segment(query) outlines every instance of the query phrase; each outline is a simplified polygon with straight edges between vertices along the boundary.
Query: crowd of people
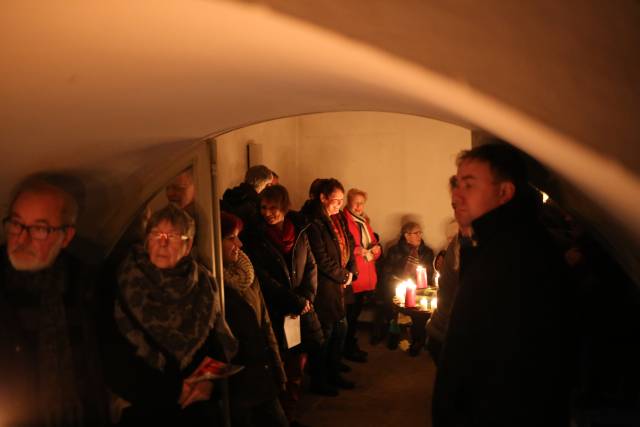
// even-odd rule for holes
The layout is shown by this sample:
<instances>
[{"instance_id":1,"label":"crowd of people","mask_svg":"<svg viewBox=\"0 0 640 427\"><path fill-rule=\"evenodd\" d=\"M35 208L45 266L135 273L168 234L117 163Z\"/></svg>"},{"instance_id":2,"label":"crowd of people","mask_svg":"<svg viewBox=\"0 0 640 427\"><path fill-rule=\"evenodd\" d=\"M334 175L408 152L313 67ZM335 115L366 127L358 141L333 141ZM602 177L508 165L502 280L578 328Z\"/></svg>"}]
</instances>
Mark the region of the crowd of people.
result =
<instances>
[{"instance_id":1,"label":"crowd of people","mask_svg":"<svg viewBox=\"0 0 640 427\"><path fill-rule=\"evenodd\" d=\"M387 338L389 348L397 347L399 330L392 304L394 283L415 275L417 266L426 266L429 284L439 273L438 307L428 320L426 346L438 368L433 401L434 426L511 425L569 425L570 358L572 354L569 261L577 262L574 247L562 254L539 218L541 206L537 193L530 190L519 153L505 145L484 145L459 154L456 173L449 183L458 230L438 255L425 243L420 223L402 223L397 243L384 250L365 210L368 193L355 187L347 191L336 178L316 178L300 211L293 210L288 191L266 165L249 168L241 184L224 192L221 202L220 228L222 241L223 290L192 249L196 238L193 178L187 169L166 187L167 206L141 220L141 236L120 253L116 268L93 272L64 250L74 237L79 205L62 187L41 178L29 178L16 188L3 224L7 240L0 257L0 355L1 359L0 410L9 425L59 426L142 425L147 424L204 426L219 425L223 411L221 386L210 373L223 366L242 367L228 377L228 414L233 426L301 426L297 405L308 375L309 392L332 397L357 386L348 376L350 362L367 363L367 354L358 344L357 322L366 301L375 309L371 343ZM425 343L415 338L410 353L416 356ZM554 296L540 305L540 294Z\"/></svg>"}]
</instances>

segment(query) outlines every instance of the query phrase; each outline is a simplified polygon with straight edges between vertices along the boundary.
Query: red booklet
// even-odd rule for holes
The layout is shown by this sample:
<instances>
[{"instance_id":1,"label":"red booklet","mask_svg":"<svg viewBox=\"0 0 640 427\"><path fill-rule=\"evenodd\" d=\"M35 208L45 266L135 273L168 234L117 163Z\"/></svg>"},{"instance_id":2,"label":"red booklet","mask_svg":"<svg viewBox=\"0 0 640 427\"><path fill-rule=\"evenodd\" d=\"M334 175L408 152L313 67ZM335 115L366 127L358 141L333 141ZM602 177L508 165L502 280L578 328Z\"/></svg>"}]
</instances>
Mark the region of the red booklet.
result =
<instances>
[{"instance_id":1,"label":"red booklet","mask_svg":"<svg viewBox=\"0 0 640 427\"><path fill-rule=\"evenodd\" d=\"M193 374L190 375L185 381L189 383L194 383L200 381L224 378L231 376L245 368L241 365L235 365L222 362L209 357L205 357L200 365Z\"/></svg>"}]
</instances>

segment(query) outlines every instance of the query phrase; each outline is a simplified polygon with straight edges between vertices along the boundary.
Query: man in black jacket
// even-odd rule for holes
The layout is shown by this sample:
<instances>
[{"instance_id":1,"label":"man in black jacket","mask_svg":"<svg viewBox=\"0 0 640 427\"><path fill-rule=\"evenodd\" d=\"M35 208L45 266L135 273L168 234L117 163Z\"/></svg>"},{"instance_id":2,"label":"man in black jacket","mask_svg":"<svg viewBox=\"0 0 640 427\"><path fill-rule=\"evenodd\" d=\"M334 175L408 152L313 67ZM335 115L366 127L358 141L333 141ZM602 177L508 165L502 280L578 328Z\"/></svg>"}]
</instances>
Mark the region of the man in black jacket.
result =
<instances>
[{"instance_id":1,"label":"man in black jacket","mask_svg":"<svg viewBox=\"0 0 640 427\"><path fill-rule=\"evenodd\" d=\"M64 249L74 237L78 207L73 197L58 187L39 179L29 179L19 187L10 205L9 214L3 222L7 245L0 247L0 411L4 425L55 426L98 426L106 424L106 400L99 367L94 318L92 276L81 263L65 253Z\"/></svg>"},{"instance_id":2,"label":"man in black jacket","mask_svg":"<svg viewBox=\"0 0 640 427\"><path fill-rule=\"evenodd\" d=\"M525 168L518 152L506 145L491 144L462 152L458 157L457 186L453 191L453 204L456 218L461 227L472 226L472 245L461 250L459 291L453 307L448 331L437 376L433 401L433 425L437 427L448 426L567 426L569 422L568 341L567 331L569 307L567 295L569 286L560 254L556 252L549 236L537 220L538 194L527 185Z\"/></svg>"}]
</instances>

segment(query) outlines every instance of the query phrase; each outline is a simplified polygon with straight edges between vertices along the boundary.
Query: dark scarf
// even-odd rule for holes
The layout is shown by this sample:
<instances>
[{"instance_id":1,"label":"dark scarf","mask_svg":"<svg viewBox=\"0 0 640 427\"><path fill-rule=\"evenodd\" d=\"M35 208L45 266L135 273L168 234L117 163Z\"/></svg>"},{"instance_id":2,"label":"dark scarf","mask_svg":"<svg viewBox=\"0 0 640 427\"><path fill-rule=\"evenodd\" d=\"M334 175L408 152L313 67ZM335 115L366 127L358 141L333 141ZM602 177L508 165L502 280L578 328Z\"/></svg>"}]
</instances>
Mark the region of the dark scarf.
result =
<instances>
[{"instance_id":1,"label":"dark scarf","mask_svg":"<svg viewBox=\"0 0 640 427\"><path fill-rule=\"evenodd\" d=\"M416 275L416 269L420 262L418 251L419 247L410 245L407 242L407 246L409 250L409 253L405 264L404 273L406 277L410 277L415 279Z\"/></svg>"},{"instance_id":2,"label":"dark scarf","mask_svg":"<svg viewBox=\"0 0 640 427\"><path fill-rule=\"evenodd\" d=\"M144 359L150 367L163 371L166 364L166 355L170 355L178 361L181 370L191 362L193 356L206 340L212 327L215 315L212 286L207 273L199 268L195 260L189 256L183 257L173 269L159 269L153 264L142 246L136 246L120 267L117 277L119 296L115 306L115 317L119 330L135 347L138 355Z\"/></svg>"},{"instance_id":3,"label":"dark scarf","mask_svg":"<svg viewBox=\"0 0 640 427\"><path fill-rule=\"evenodd\" d=\"M283 224L282 230L279 229L277 225L271 225L267 224L266 229L266 234L271 242L279 249L281 253L288 255L293 248L296 236L294 224L289 218L285 217Z\"/></svg>"},{"instance_id":4,"label":"dark scarf","mask_svg":"<svg viewBox=\"0 0 640 427\"><path fill-rule=\"evenodd\" d=\"M68 261L64 254L60 254L52 267L36 272L24 272L13 269L3 248L2 254L4 266L5 290L7 294L22 295L27 300L32 302L23 307L26 318L17 317L22 325L22 320L31 322L31 328L27 327L27 331L34 328L37 338L36 361L37 365L31 368L36 370L34 377L37 379L35 396L27 396L38 401L38 407L29 408L34 412L28 417L37 419L47 426L64 426L81 425L83 418L83 408L76 384L76 373L74 367L72 346L70 340L64 297L68 281Z\"/></svg>"},{"instance_id":5,"label":"dark scarf","mask_svg":"<svg viewBox=\"0 0 640 427\"><path fill-rule=\"evenodd\" d=\"M330 220L334 234L337 237L340 249L340 257L341 265L343 268L347 265L349 258L349 250L347 238L344 229L340 220L341 213L330 216Z\"/></svg>"}]
</instances>

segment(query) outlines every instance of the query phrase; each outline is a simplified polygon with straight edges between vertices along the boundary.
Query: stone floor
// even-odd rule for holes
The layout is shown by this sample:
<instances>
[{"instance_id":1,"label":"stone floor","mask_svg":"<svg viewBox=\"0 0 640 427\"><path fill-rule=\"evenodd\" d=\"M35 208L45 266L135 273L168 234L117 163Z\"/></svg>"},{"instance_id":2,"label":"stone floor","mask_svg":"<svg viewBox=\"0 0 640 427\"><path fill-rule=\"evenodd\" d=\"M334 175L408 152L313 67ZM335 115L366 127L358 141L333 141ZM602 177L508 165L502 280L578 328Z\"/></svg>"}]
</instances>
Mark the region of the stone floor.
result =
<instances>
[{"instance_id":1,"label":"stone floor","mask_svg":"<svg viewBox=\"0 0 640 427\"><path fill-rule=\"evenodd\" d=\"M408 352L401 349L389 350L384 342L374 346L369 345L369 331L363 328L358 333L361 348L369 353L368 362L363 364L355 363L348 363L353 369L345 377L356 382L356 388L352 390L343 390L338 397L323 397L310 394L304 394L299 404L300 422L311 427L366 427L431 426L430 408L435 372L435 366L427 352L423 351L416 357L411 357Z\"/></svg>"}]
</instances>

